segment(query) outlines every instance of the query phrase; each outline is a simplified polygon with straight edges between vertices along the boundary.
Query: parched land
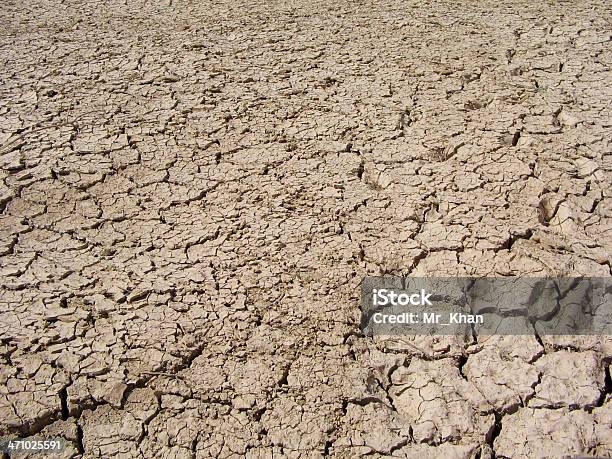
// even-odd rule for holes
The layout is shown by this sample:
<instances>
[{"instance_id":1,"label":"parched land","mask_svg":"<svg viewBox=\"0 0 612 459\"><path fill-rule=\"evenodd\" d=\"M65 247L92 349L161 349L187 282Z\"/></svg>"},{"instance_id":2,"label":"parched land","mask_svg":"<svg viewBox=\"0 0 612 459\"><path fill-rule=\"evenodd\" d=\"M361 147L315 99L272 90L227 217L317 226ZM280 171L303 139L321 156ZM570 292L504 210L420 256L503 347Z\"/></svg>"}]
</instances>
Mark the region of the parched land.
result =
<instances>
[{"instance_id":1,"label":"parched land","mask_svg":"<svg viewBox=\"0 0 612 459\"><path fill-rule=\"evenodd\" d=\"M612 243L612 9L607 1L496 1L312 0L280 1L4 0L0 14L0 436L64 437L68 447L61 457L221 458L321 457L506 458L612 455L612 340L608 337L419 337L369 338L359 331L359 285L365 275L478 276L610 276Z\"/></svg>"}]
</instances>

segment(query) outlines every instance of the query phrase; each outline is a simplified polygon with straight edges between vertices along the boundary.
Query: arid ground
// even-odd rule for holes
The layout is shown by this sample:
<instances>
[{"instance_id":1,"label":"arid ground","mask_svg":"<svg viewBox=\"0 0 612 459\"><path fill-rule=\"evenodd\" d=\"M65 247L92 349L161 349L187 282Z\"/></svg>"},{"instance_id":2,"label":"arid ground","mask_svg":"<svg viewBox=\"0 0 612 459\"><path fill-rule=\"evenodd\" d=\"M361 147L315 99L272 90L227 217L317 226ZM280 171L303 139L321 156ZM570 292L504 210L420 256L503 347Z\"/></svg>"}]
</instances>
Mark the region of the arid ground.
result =
<instances>
[{"instance_id":1,"label":"arid ground","mask_svg":"<svg viewBox=\"0 0 612 459\"><path fill-rule=\"evenodd\" d=\"M360 331L359 284L366 275L611 276L612 241L612 9L607 1L298 0L294 1L112 0L3 0L0 15L0 436L64 437L68 444L61 457L190 458L355 457L468 458L612 456L612 340L608 337L531 336L478 339L451 337L365 337Z\"/></svg>"}]
</instances>

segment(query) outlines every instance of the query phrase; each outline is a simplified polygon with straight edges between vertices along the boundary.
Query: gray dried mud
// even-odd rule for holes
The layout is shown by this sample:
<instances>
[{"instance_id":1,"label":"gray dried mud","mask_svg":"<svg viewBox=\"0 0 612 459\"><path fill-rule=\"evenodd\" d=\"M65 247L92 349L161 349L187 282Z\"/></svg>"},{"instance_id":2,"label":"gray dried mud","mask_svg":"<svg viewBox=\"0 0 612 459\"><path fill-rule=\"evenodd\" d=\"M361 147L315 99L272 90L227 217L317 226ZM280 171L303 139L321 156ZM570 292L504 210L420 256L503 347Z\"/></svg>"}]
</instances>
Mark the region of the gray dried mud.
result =
<instances>
[{"instance_id":1,"label":"gray dried mud","mask_svg":"<svg viewBox=\"0 0 612 459\"><path fill-rule=\"evenodd\" d=\"M474 342L456 338L365 338L359 333L359 283L365 275L611 275L612 225L611 9L605 1L315 1L279 2L7 0L0 9L0 435L62 436L69 442L64 457L138 457L147 458L379 456L430 458L612 456L611 340L607 337L495 337Z\"/></svg>"}]
</instances>

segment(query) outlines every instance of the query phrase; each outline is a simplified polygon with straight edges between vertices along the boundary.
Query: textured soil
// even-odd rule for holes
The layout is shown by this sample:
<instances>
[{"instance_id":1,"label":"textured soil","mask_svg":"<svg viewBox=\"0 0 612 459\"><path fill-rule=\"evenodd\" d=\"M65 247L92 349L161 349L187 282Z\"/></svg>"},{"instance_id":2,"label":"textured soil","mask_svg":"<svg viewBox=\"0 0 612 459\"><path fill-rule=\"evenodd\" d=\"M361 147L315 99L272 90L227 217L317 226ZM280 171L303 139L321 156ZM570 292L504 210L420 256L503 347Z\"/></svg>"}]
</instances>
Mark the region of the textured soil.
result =
<instances>
[{"instance_id":1,"label":"textured soil","mask_svg":"<svg viewBox=\"0 0 612 459\"><path fill-rule=\"evenodd\" d=\"M610 276L612 245L611 7L607 1L280 1L4 0L0 14L0 436L65 437L68 446L62 457L139 457L146 458L380 456L427 458L612 456L612 340L608 337L495 337L475 340L451 337L365 338L359 330L359 284L365 275Z\"/></svg>"}]
</instances>

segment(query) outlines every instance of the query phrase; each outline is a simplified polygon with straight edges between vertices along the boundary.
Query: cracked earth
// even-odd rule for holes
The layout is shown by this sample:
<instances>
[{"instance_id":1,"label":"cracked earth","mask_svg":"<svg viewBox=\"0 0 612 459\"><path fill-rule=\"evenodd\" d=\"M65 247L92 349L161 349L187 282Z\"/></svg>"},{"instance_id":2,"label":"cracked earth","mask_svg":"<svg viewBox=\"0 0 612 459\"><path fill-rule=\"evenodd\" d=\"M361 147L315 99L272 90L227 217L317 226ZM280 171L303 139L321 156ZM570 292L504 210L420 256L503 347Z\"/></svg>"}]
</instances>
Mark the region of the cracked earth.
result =
<instances>
[{"instance_id":1,"label":"cracked earth","mask_svg":"<svg viewBox=\"0 0 612 459\"><path fill-rule=\"evenodd\" d=\"M605 1L343 1L187 1L6 0L0 10L0 435L62 437L68 442L62 457L189 458L347 457L470 458L612 456L612 340L608 337L531 336L478 338L438 337L365 337L359 330L359 284L365 275L476 276L611 276L612 236L611 8Z\"/></svg>"}]
</instances>

